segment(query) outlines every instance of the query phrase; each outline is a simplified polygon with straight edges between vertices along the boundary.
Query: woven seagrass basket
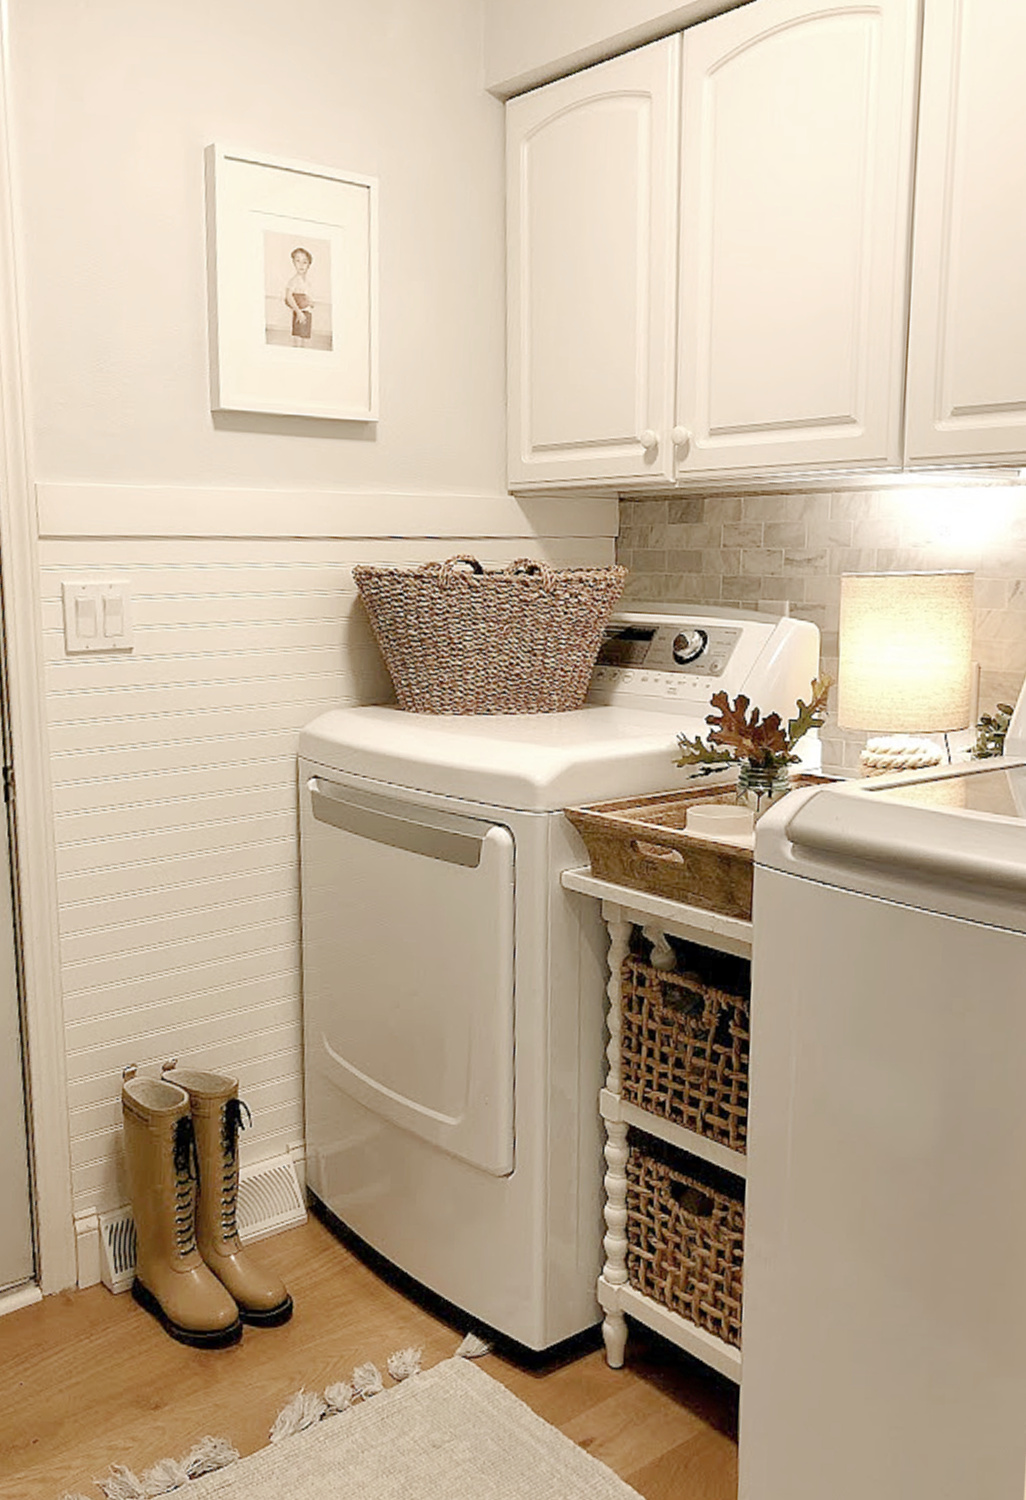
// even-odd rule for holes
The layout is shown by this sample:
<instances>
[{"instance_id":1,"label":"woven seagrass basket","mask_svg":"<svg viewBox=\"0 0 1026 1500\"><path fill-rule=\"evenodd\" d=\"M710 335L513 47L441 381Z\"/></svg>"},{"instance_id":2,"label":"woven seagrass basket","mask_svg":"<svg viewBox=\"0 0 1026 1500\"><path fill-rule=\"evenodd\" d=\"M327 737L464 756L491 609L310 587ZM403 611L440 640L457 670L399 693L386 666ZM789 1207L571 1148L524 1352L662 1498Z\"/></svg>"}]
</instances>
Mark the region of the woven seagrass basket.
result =
<instances>
[{"instance_id":1,"label":"woven seagrass basket","mask_svg":"<svg viewBox=\"0 0 1026 1500\"><path fill-rule=\"evenodd\" d=\"M413 569L364 565L354 567L354 576L403 710L433 714L537 714L575 710L583 705L605 626L627 578L625 568L554 569L533 560L519 560L500 571L486 572L474 557L459 556Z\"/></svg>"},{"instance_id":2,"label":"woven seagrass basket","mask_svg":"<svg viewBox=\"0 0 1026 1500\"><path fill-rule=\"evenodd\" d=\"M746 1150L749 1047L749 996L717 988L696 974L659 971L636 955L626 957L621 974L621 1091L623 1100L741 1153Z\"/></svg>"},{"instance_id":3,"label":"woven seagrass basket","mask_svg":"<svg viewBox=\"0 0 1026 1500\"><path fill-rule=\"evenodd\" d=\"M656 1140L632 1131L627 1167L627 1268L630 1285L728 1344L740 1347L741 1333L744 1220L743 1183Z\"/></svg>"}]
</instances>

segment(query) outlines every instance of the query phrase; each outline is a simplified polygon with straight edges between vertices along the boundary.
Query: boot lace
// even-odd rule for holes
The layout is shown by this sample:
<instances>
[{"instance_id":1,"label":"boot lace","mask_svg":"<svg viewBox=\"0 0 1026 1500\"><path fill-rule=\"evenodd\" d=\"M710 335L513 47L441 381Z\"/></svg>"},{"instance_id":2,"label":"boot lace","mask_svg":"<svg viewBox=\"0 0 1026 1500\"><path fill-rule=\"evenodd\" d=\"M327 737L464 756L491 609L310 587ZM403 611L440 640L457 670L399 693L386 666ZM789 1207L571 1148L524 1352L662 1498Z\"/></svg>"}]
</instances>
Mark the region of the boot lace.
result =
<instances>
[{"instance_id":1,"label":"boot lace","mask_svg":"<svg viewBox=\"0 0 1026 1500\"><path fill-rule=\"evenodd\" d=\"M198 1180L198 1160L192 1118L186 1114L176 1122L173 1139L173 1163L175 1175L175 1243L178 1254L183 1257L196 1247L194 1201L196 1184Z\"/></svg>"},{"instance_id":2,"label":"boot lace","mask_svg":"<svg viewBox=\"0 0 1026 1500\"><path fill-rule=\"evenodd\" d=\"M238 1133L251 1123L251 1112L243 1100L232 1098L226 1102L223 1119L222 1136L223 1151L222 1158L221 1231L225 1238L234 1239L237 1235L237 1206L239 1175L238 1168Z\"/></svg>"}]
</instances>

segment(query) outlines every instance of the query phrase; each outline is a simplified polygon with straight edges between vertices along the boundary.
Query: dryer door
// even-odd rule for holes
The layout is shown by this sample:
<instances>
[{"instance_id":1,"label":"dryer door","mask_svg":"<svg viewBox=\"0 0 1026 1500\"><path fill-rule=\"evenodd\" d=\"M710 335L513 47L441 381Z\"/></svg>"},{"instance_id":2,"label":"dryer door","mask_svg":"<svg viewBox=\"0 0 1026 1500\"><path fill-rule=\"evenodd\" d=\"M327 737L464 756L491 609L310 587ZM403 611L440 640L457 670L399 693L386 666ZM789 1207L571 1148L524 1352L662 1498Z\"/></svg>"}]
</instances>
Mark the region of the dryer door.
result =
<instances>
[{"instance_id":1,"label":"dryer door","mask_svg":"<svg viewBox=\"0 0 1026 1500\"><path fill-rule=\"evenodd\" d=\"M509 1175L514 1165L514 843L508 828L368 794L304 763L301 781L305 1030L307 1049L316 1049L318 1066L344 1091L375 1113L494 1175Z\"/></svg>"}]
</instances>

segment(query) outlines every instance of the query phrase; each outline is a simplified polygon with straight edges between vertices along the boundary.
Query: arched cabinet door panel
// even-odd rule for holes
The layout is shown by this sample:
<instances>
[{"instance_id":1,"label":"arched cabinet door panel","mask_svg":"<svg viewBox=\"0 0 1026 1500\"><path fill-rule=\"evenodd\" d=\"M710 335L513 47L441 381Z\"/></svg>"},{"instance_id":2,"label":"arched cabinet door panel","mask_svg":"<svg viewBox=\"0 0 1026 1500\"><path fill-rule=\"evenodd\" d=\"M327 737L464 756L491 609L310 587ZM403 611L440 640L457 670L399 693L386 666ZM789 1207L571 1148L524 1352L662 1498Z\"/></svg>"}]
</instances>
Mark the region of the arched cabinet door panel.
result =
<instances>
[{"instance_id":1,"label":"arched cabinet door panel","mask_svg":"<svg viewBox=\"0 0 1026 1500\"><path fill-rule=\"evenodd\" d=\"M1026 6L992 0L932 0L926 9L916 191L907 404L907 452L910 462L1009 460L1021 463L1026 455L1026 113L1023 109L1022 59L1026 54Z\"/></svg>"},{"instance_id":2,"label":"arched cabinet door panel","mask_svg":"<svg viewBox=\"0 0 1026 1500\"><path fill-rule=\"evenodd\" d=\"M680 309L676 424L689 438L677 447L677 474L900 463L908 243L918 44L918 6L913 1L759 0L684 33L682 75Z\"/></svg>"},{"instance_id":3,"label":"arched cabinet door panel","mask_svg":"<svg viewBox=\"0 0 1026 1500\"><path fill-rule=\"evenodd\" d=\"M673 396L680 37L675 35L515 99L507 107L507 203L509 480L512 487L593 481L668 480L674 471L670 433Z\"/></svg>"}]
</instances>

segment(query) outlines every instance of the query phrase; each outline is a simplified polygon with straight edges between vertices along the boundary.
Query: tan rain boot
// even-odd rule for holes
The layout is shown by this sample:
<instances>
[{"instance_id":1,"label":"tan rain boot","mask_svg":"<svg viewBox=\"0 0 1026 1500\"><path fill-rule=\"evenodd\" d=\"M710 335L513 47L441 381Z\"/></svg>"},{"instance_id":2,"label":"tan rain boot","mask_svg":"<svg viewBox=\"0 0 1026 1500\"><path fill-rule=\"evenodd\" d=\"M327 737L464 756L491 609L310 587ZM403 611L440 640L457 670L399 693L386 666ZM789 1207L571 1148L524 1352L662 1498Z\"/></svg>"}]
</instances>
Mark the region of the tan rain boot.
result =
<instances>
[{"instance_id":1,"label":"tan rain boot","mask_svg":"<svg viewBox=\"0 0 1026 1500\"><path fill-rule=\"evenodd\" d=\"M242 1115L250 1113L238 1096L238 1081L218 1074L178 1068L175 1059L163 1065L162 1076L185 1090L190 1100L199 1164L199 1191L196 1224L198 1249L205 1262L235 1300L243 1323L259 1326L276 1326L289 1320L293 1311L292 1299L280 1279L260 1266L243 1247L238 1235L236 1217L239 1171L238 1134L243 1125Z\"/></svg>"},{"instance_id":2,"label":"tan rain boot","mask_svg":"<svg viewBox=\"0 0 1026 1500\"><path fill-rule=\"evenodd\" d=\"M122 1089L123 1133L137 1246L133 1296L177 1341L198 1347L219 1348L239 1342L243 1327L234 1301L204 1263L198 1251L195 1234L196 1156L188 1093L167 1081L135 1076L135 1068L125 1069Z\"/></svg>"}]
</instances>

